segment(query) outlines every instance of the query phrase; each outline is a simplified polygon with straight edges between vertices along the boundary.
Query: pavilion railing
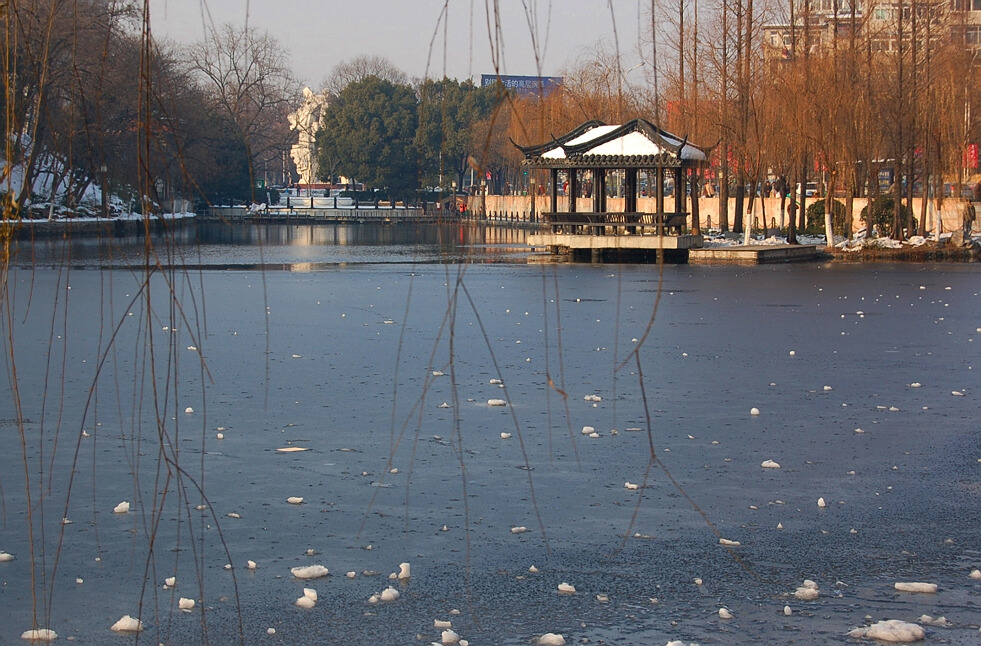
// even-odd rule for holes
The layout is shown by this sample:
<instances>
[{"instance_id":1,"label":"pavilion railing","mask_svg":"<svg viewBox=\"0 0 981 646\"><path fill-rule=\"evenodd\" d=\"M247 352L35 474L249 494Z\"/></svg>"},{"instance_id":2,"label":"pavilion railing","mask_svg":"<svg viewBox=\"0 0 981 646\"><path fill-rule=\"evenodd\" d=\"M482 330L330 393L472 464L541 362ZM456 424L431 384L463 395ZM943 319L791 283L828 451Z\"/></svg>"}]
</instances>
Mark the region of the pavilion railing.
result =
<instances>
[{"instance_id":1,"label":"pavilion railing","mask_svg":"<svg viewBox=\"0 0 981 646\"><path fill-rule=\"evenodd\" d=\"M649 213L637 212L543 212L542 216L555 233L590 233L596 235L603 235L609 227L612 234L633 234L656 233L659 228L665 232L681 233L687 223L688 212Z\"/></svg>"}]
</instances>

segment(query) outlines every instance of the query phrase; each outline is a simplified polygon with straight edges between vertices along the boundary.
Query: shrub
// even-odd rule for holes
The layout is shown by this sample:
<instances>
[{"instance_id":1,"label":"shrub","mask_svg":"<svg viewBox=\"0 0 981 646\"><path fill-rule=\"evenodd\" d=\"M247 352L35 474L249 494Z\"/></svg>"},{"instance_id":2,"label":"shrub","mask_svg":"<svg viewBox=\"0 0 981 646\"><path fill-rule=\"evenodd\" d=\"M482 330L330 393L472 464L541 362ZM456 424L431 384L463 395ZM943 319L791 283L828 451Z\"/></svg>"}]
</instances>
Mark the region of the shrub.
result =
<instances>
[{"instance_id":1,"label":"shrub","mask_svg":"<svg viewBox=\"0 0 981 646\"><path fill-rule=\"evenodd\" d=\"M812 234L825 234L825 207L827 203L825 199L821 199L807 206L806 215L806 225L805 233ZM833 234L843 236L845 232L847 215L846 206L841 202L837 200L832 200L832 228Z\"/></svg>"},{"instance_id":2,"label":"shrub","mask_svg":"<svg viewBox=\"0 0 981 646\"><path fill-rule=\"evenodd\" d=\"M872 217L870 223L869 214L869 206L864 207L861 212L860 217L866 225L867 235L871 236L871 228L875 227L881 236L892 236L893 232L894 200L893 196L878 196L871 204ZM911 229L915 230L917 223L911 210L903 203L901 209L901 217L903 222L911 222Z\"/></svg>"}]
</instances>

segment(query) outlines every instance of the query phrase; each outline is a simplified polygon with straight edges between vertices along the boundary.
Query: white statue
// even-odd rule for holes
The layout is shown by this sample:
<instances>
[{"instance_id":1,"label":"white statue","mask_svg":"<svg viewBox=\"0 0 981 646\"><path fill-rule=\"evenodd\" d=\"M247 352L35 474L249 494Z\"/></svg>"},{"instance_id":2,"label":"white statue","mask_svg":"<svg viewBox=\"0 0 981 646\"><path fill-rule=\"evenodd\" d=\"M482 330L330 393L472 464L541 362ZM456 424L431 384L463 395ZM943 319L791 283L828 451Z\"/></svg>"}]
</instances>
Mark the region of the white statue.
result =
<instances>
[{"instance_id":1,"label":"white statue","mask_svg":"<svg viewBox=\"0 0 981 646\"><path fill-rule=\"evenodd\" d=\"M326 91L316 94L308 87L303 89L304 103L288 117L291 129L298 133L298 142L291 147L291 155L300 176L299 183L304 184L316 182L317 168L315 150L316 133L320 125L320 116L328 101Z\"/></svg>"}]
</instances>

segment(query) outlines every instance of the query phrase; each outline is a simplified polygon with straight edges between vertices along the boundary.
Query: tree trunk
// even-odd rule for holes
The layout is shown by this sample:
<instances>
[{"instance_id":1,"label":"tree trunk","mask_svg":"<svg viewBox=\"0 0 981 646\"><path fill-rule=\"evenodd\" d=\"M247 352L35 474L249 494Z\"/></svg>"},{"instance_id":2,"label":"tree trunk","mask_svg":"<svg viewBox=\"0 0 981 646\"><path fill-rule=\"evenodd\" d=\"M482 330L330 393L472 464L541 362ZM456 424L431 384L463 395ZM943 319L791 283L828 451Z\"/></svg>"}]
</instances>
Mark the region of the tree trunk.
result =
<instances>
[{"instance_id":1,"label":"tree trunk","mask_svg":"<svg viewBox=\"0 0 981 646\"><path fill-rule=\"evenodd\" d=\"M796 234L796 214L797 208L796 199L796 189L791 194L791 198L788 207L788 235L787 240L788 244L795 245L799 244ZM791 186L795 186L794 179L792 176L789 181Z\"/></svg>"},{"instance_id":2,"label":"tree trunk","mask_svg":"<svg viewBox=\"0 0 981 646\"><path fill-rule=\"evenodd\" d=\"M744 217L745 189L745 179L741 170L737 175L737 185L735 191L735 210L733 228L733 233L742 233L744 225L743 221Z\"/></svg>"}]
</instances>

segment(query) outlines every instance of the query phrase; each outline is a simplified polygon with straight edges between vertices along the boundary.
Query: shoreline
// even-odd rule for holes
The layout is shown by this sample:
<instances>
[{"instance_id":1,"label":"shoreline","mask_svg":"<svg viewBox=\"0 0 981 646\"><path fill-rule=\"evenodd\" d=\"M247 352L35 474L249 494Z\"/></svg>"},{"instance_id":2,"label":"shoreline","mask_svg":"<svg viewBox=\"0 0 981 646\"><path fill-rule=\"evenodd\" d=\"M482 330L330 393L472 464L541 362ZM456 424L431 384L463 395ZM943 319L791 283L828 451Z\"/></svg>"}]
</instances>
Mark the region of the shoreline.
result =
<instances>
[{"instance_id":1,"label":"shoreline","mask_svg":"<svg viewBox=\"0 0 981 646\"><path fill-rule=\"evenodd\" d=\"M143 216L122 218L86 218L50 220L33 220L27 219L3 221L0 226L14 230L12 238L18 240L30 240L35 238L66 237L70 235L99 236L110 235L114 236L138 234L144 230L145 224ZM173 228L182 228L195 222L196 216L190 213L151 215L148 222L154 231L161 231Z\"/></svg>"},{"instance_id":2,"label":"shoreline","mask_svg":"<svg viewBox=\"0 0 981 646\"><path fill-rule=\"evenodd\" d=\"M836 248L830 250L822 244L818 245L817 260L846 263L881 262L955 262L962 263L981 262L981 243L975 239L971 245L953 246L948 240L941 243L931 241L915 246L904 246L900 248L869 246L849 251ZM122 236L139 234L145 229L145 223L142 217L105 219L99 218L87 218L52 220L23 220L2 222L0 227L13 227L13 239L30 241L37 238L67 237L76 235L87 236ZM209 220L190 213L178 213L150 216L150 228L157 232L174 229L182 229ZM527 229L531 223L521 221L493 220L478 220L460 220L469 225Z\"/></svg>"}]
</instances>

